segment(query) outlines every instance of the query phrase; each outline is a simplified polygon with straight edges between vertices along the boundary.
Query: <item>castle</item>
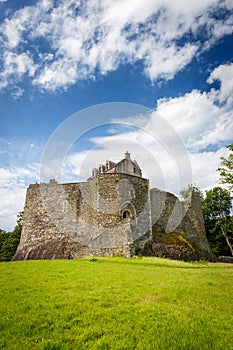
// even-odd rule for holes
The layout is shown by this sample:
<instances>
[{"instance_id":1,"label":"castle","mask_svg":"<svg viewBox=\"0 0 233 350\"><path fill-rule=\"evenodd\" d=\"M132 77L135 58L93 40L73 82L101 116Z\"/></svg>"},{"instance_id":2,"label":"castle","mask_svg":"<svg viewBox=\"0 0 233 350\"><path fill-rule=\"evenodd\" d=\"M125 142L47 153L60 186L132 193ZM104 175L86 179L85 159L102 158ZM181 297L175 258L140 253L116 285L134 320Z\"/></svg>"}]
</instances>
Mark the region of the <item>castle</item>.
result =
<instances>
[{"instance_id":1,"label":"castle","mask_svg":"<svg viewBox=\"0 0 233 350\"><path fill-rule=\"evenodd\" d=\"M25 202L23 227L20 242L13 260L68 258L92 256L107 256L122 255L129 257L139 254L163 256L170 256L169 250L173 245L173 252L178 248L178 257L183 258L182 250L188 249L192 259L211 259L211 253L206 237L199 197L194 191L188 200L182 201L172 194L155 188L150 189L149 180L142 177L142 172L137 162L131 159L130 155L127 151L124 158L118 164L108 160L105 164L100 164L98 168L93 168L91 177L85 182L59 184L53 179L49 183L33 184L29 185ZM169 243L175 235L179 242L183 242L183 247L179 244L174 248L174 244ZM165 236L168 240L166 245L163 240Z\"/></svg>"}]
</instances>

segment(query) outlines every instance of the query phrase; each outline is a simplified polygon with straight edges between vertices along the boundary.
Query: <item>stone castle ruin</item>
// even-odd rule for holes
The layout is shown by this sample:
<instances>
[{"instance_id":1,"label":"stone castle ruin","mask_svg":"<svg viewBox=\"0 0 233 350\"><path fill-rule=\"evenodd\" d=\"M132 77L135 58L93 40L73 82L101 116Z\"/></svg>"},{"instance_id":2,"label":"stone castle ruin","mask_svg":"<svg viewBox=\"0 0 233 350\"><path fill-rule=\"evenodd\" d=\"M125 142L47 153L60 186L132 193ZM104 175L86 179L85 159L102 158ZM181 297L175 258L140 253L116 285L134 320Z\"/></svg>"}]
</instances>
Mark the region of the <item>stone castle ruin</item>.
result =
<instances>
[{"instance_id":1,"label":"stone castle ruin","mask_svg":"<svg viewBox=\"0 0 233 350\"><path fill-rule=\"evenodd\" d=\"M129 257L139 254L161 256L187 260L208 259L212 258L210 249L207 241L199 197L194 191L188 200L182 202L174 195L155 188L150 189L149 180L142 177L142 172L137 162L131 159L130 154L126 151L124 159L117 163L109 161L92 170L92 175L86 182L59 184L53 179L48 183L32 184L28 187L24 211L24 222L20 242L13 260L69 258L95 256L108 256L121 255Z\"/></svg>"}]
</instances>

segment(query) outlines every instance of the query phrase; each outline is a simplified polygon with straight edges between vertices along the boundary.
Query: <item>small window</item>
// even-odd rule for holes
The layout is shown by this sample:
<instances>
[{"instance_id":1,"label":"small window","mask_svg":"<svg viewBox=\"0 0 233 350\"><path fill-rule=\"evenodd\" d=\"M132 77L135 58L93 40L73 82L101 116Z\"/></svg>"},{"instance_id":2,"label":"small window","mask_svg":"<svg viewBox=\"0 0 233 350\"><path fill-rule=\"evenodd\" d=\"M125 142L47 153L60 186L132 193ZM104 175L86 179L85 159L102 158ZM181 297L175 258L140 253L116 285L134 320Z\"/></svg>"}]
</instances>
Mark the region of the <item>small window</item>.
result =
<instances>
[{"instance_id":1,"label":"small window","mask_svg":"<svg viewBox=\"0 0 233 350\"><path fill-rule=\"evenodd\" d=\"M122 219L129 218L131 217L131 214L129 210L125 210L123 213L122 217L124 218Z\"/></svg>"},{"instance_id":2,"label":"small window","mask_svg":"<svg viewBox=\"0 0 233 350\"><path fill-rule=\"evenodd\" d=\"M136 173L136 168L134 166L134 173Z\"/></svg>"},{"instance_id":3,"label":"small window","mask_svg":"<svg viewBox=\"0 0 233 350\"><path fill-rule=\"evenodd\" d=\"M129 196L131 199L134 198L134 190L129 190Z\"/></svg>"}]
</instances>

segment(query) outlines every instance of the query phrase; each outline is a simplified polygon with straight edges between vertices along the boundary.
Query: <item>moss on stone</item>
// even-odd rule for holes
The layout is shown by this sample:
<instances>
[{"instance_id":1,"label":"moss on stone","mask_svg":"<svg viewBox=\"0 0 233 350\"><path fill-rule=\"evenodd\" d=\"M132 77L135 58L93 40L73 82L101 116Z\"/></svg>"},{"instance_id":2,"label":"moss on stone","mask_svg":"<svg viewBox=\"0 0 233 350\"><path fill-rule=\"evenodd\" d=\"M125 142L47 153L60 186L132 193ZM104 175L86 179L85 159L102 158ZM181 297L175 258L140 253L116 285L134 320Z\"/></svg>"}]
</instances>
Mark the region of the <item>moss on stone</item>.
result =
<instances>
[{"instance_id":1,"label":"moss on stone","mask_svg":"<svg viewBox=\"0 0 233 350\"><path fill-rule=\"evenodd\" d=\"M167 245L174 245L180 247L187 247L187 246L193 250L194 252L195 250L188 240L183 237L183 236L179 234L174 232L172 233L167 233L153 232L153 236L156 238L157 238L163 243Z\"/></svg>"},{"instance_id":2,"label":"moss on stone","mask_svg":"<svg viewBox=\"0 0 233 350\"><path fill-rule=\"evenodd\" d=\"M143 249L137 251L137 255L138 254L149 256L153 256L169 258L177 260L191 261L198 260L199 258L196 251L189 241L181 235L175 232L169 233L162 233L157 231L153 231L153 235L151 240L145 244Z\"/></svg>"}]
</instances>

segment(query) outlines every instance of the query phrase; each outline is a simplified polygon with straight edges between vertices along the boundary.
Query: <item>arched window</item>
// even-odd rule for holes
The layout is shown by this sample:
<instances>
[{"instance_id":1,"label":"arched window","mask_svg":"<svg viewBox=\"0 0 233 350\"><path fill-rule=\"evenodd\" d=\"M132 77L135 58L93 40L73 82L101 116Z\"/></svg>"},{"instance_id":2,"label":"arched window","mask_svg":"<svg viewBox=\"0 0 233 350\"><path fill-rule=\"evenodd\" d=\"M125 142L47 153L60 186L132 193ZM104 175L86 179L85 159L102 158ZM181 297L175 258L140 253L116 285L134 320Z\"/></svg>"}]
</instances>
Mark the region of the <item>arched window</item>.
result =
<instances>
[{"instance_id":1,"label":"arched window","mask_svg":"<svg viewBox=\"0 0 233 350\"><path fill-rule=\"evenodd\" d=\"M131 202L127 201L128 202L122 203L120 213L120 217L123 219L121 220L128 218L130 218L132 220L136 220L136 211L134 207Z\"/></svg>"},{"instance_id":2,"label":"arched window","mask_svg":"<svg viewBox=\"0 0 233 350\"><path fill-rule=\"evenodd\" d=\"M123 211L122 216L123 219L132 217L130 210L127 209Z\"/></svg>"}]
</instances>

